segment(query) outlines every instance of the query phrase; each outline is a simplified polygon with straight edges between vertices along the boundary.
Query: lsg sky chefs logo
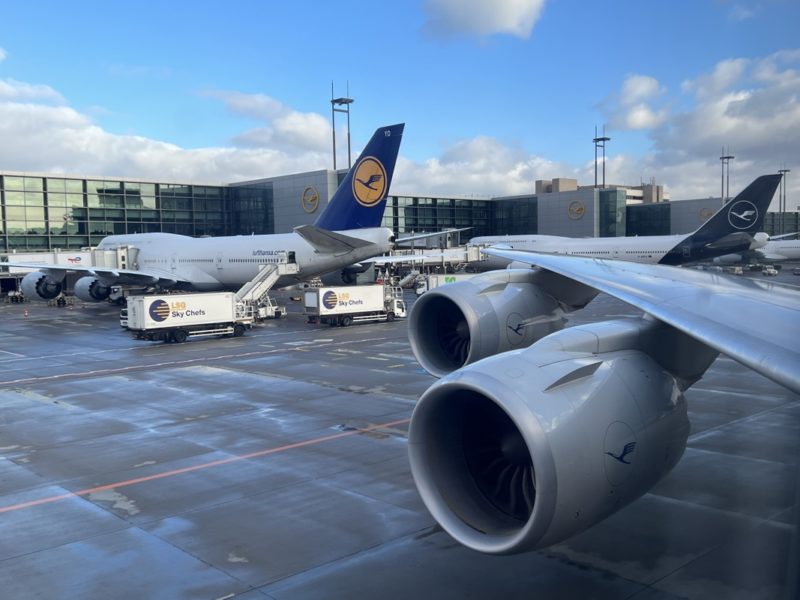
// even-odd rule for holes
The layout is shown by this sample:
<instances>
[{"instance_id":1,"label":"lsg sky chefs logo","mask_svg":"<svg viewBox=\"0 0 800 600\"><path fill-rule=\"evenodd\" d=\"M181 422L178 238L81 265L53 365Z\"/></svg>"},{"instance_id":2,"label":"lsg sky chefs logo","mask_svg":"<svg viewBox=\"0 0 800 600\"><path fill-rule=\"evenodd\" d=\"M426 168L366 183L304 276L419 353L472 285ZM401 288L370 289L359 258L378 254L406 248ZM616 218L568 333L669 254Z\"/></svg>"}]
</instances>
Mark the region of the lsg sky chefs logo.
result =
<instances>
[{"instance_id":1,"label":"lsg sky chefs logo","mask_svg":"<svg viewBox=\"0 0 800 600\"><path fill-rule=\"evenodd\" d=\"M156 300L149 306L149 314L152 319L157 322L163 322L170 316L170 306L164 300Z\"/></svg>"},{"instance_id":2,"label":"lsg sky chefs logo","mask_svg":"<svg viewBox=\"0 0 800 600\"><path fill-rule=\"evenodd\" d=\"M384 167L380 161L373 157L365 157L360 161L356 167L352 182L352 190L356 199L362 206L371 207L379 203L384 197L386 190L386 172Z\"/></svg>"},{"instance_id":3,"label":"lsg sky chefs logo","mask_svg":"<svg viewBox=\"0 0 800 600\"><path fill-rule=\"evenodd\" d=\"M336 293L332 291L328 291L323 294L322 301L323 306L328 309L332 309L336 307L338 302L338 298Z\"/></svg>"}]
</instances>

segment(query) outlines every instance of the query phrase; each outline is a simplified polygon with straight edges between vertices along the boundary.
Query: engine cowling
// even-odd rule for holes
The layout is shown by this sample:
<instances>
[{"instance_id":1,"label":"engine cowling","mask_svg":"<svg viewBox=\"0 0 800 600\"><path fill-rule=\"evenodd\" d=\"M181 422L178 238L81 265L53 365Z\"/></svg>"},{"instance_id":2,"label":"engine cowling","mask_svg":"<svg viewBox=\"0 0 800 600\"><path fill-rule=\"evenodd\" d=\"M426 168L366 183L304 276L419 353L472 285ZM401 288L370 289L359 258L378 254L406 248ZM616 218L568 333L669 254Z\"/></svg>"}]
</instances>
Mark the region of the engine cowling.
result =
<instances>
[{"instance_id":1,"label":"engine cowling","mask_svg":"<svg viewBox=\"0 0 800 600\"><path fill-rule=\"evenodd\" d=\"M526 347L545 336L564 327L564 314L572 308L560 298L556 298L549 287L541 284L538 273L529 269L507 269L482 274L465 281L448 284L424 293L415 303L410 313L408 324L411 347L420 365L433 376L440 377L465 365L497 353ZM582 297L577 303L582 306L589 300ZM587 296L594 297L596 291L590 291ZM565 290L570 284L564 282Z\"/></svg>"},{"instance_id":2,"label":"engine cowling","mask_svg":"<svg viewBox=\"0 0 800 600\"><path fill-rule=\"evenodd\" d=\"M21 286L24 296L29 299L49 300L57 297L63 289L63 280L56 280L46 273L41 271L37 271L26 274L21 282Z\"/></svg>"},{"instance_id":3,"label":"engine cowling","mask_svg":"<svg viewBox=\"0 0 800 600\"><path fill-rule=\"evenodd\" d=\"M74 290L75 296L84 301L89 302L100 302L108 299L111 292L111 287L104 284L95 277L81 277L75 284Z\"/></svg>"},{"instance_id":4,"label":"engine cowling","mask_svg":"<svg viewBox=\"0 0 800 600\"><path fill-rule=\"evenodd\" d=\"M648 345L659 345L660 324L641 319L578 326L552 334L531 347L481 360L440 380L423 394L413 413L409 434L409 455L413 477L424 503L437 521L457 541L478 551L500 555L550 546L588 528L645 493L675 465L684 451L689 431L686 403L677 380L646 351ZM707 360L716 355L700 353Z\"/></svg>"}]
</instances>

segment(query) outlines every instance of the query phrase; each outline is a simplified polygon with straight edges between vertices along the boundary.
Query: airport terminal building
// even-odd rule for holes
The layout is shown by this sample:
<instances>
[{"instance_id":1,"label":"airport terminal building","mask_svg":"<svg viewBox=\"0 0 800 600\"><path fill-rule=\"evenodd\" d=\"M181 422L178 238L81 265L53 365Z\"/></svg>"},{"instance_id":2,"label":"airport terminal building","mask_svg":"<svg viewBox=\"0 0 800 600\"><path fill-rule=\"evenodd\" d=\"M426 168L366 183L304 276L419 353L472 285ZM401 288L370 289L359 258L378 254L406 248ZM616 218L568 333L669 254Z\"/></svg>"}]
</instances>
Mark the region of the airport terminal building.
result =
<instances>
[{"instance_id":1,"label":"airport terminal building","mask_svg":"<svg viewBox=\"0 0 800 600\"><path fill-rule=\"evenodd\" d=\"M294 226L313 223L344 177L345 171L323 170L228 184L147 181L123 178L107 178L0 171L0 254L94 247L107 235L148 232L166 232L194 236L248 235L290 232ZM399 235L455 228L472 228L462 235L462 241L475 236L536 233L581 237L603 237L684 233L695 230L721 206L720 197L666 202L661 192L641 188L578 186L574 179L537 180L533 194L483 199L423 196L389 196L383 222ZM798 231L800 224L797 212L787 214L784 231ZM769 234L777 230L777 214L769 214L764 227Z\"/></svg>"}]
</instances>

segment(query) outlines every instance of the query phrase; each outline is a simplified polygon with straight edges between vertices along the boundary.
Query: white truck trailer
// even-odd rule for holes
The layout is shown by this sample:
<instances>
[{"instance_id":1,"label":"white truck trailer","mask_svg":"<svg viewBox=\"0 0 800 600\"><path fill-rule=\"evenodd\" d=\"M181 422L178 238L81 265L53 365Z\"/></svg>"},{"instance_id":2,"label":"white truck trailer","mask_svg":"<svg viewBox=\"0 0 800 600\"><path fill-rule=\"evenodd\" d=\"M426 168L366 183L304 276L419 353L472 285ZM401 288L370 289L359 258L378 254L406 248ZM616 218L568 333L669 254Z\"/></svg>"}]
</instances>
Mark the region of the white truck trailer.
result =
<instances>
[{"instance_id":1,"label":"white truck trailer","mask_svg":"<svg viewBox=\"0 0 800 600\"><path fill-rule=\"evenodd\" d=\"M137 296L127 296L127 328L132 332L134 339L181 343L190 337L230 335L241 336L255 322L253 304L238 301L234 292L220 292L214 293L176 294Z\"/></svg>"},{"instance_id":2,"label":"white truck trailer","mask_svg":"<svg viewBox=\"0 0 800 600\"><path fill-rule=\"evenodd\" d=\"M304 294L304 311L310 323L326 323L332 326L348 326L353 323L377 321L392 321L396 318L406 318L406 308L402 290L399 286L377 285L363 285L365 286L325 287L306 290Z\"/></svg>"},{"instance_id":3,"label":"white truck trailer","mask_svg":"<svg viewBox=\"0 0 800 600\"><path fill-rule=\"evenodd\" d=\"M418 278L416 282L415 291L418 296L429 290L451 283L468 280L478 274L476 273L455 273L453 274L430 274L424 277Z\"/></svg>"}]
</instances>

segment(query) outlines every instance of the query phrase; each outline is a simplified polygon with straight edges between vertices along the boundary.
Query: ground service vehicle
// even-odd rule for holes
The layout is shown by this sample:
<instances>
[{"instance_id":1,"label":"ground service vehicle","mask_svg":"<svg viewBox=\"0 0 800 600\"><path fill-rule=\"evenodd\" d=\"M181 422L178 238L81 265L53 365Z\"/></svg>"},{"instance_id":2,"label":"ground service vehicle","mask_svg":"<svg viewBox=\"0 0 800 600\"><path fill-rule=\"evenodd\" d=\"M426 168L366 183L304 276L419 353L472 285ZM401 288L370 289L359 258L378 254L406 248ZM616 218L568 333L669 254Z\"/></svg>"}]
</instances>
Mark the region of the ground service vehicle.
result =
<instances>
[{"instance_id":1,"label":"ground service vehicle","mask_svg":"<svg viewBox=\"0 0 800 600\"><path fill-rule=\"evenodd\" d=\"M181 343L189 337L224 335L240 336L253 325L255 308L252 304L238 301L235 293L230 292L178 294L139 296L129 296L127 300L127 326L135 339Z\"/></svg>"},{"instance_id":2,"label":"ground service vehicle","mask_svg":"<svg viewBox=\"0 0 800 600\"><path fill-rule=\"evenodd\" d=\"M381 285L364 285L366 286L325 287L310 289L304 292L304 311L310 323L326 323L330 325L348 326L353 323L375 321L392 321L396 318L406 318L406 308L402 290L399 286Z\"/></svg>"}]
</instances>

